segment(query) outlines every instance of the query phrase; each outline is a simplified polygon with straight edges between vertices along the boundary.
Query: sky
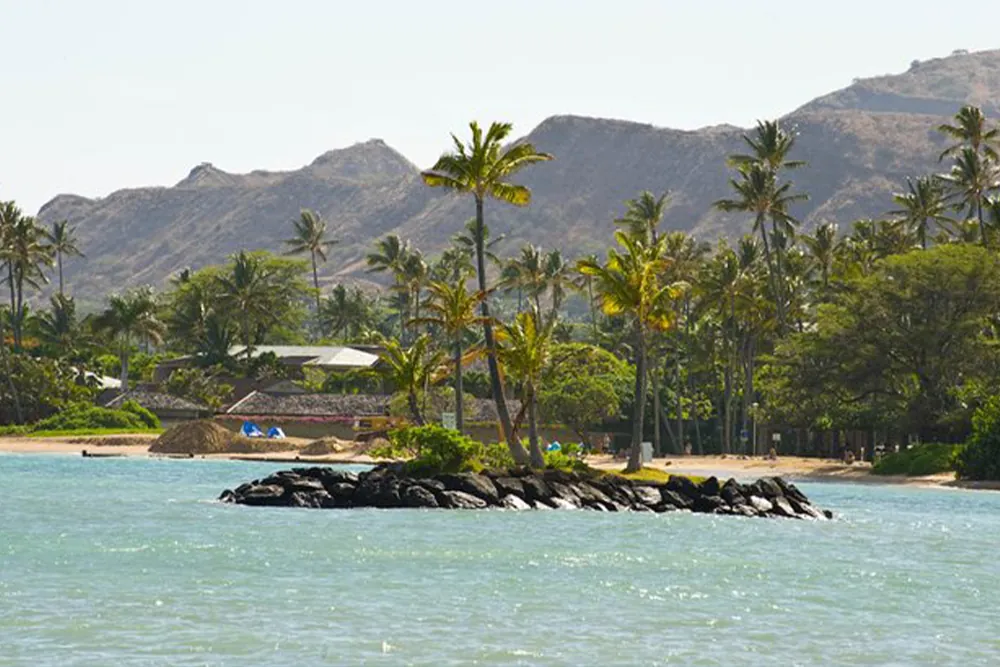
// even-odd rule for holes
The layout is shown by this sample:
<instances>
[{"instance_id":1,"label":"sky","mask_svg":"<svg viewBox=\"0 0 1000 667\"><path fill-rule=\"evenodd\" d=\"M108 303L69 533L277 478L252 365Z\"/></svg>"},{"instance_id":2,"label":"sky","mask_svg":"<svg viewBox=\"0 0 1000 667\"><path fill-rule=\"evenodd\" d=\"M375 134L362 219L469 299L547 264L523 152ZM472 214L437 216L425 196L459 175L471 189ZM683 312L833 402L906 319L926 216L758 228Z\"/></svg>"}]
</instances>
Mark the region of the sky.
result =
<instances>
[{"instance_id":1,"label":"sky","mask_svg":"<svg viewBox=\"0 0 1000 667\"><path fill-rule=\"evenodd\" d=\"M0 200L14 199L30 214L60 192L101 198L120 188L174 184L202 161L231 172L296 169L328 150L378 137L424 168L449 146L449 132L463 133L471 119L512 121L516 135L526 134L549 115L570 114L626 119L684 130L723 123L747 126L759 118L777 117L824 93L850 85L853 78L905 71L912 60L944 56L956 49L977 50L1000 47L1000 41L968 18L995 14L995 0L967 0L952 17L942 16L940 0L701 0L506 0L502 2L387 0L0 0Z\"/></svg>"}]
</instances>

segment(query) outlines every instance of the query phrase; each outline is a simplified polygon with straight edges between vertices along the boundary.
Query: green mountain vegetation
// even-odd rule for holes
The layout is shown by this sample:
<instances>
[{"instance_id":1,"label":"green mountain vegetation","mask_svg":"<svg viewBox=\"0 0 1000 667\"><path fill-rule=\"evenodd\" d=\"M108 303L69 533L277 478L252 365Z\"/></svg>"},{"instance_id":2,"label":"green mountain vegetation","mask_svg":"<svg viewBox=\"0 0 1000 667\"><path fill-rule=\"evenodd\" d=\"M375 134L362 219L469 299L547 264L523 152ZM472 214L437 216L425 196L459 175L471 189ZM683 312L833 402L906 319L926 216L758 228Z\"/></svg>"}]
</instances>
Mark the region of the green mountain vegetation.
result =
<instances>
[{"instance_id":1,"label":"green mountain vegetation","mask_svg":"<svg viewBox=\"0 0 1000 667\"><path fill-rule=\"evenodd\" d=\"M314 211L329 224L329 233L339 241L317 271L324 290L342 281L365 283L372 278L363 262L373 239L392 232L433 254L443 250L472 214L460 199L422 187L418 168L380 140L328 152L297 171L232 174L202 163L175 186L121 190L98 200L62 194L43 206L37 217L47 224L66 219L78 229L79 246L88 259L66 257L66 273L82 306L94 308L108 290L147 284L161 286L180 269L215 264L239 249L277 249L289 235L289 224L304 208ZM524 172L521 181L535 193L531 208L490 207L494 232L505 236L498 249L515 253L524 242L561 249L567 258L602 250L606 242L605 225L637 191L672 192L662 228L692 232L701 240L712 242L721 235L734 240L749 229L746 217L720 211L711 205L727 193L726 155L741 151L743 129L723 126L687 132L622 121L557 115L544 121L523 139L558 160ZM811 165L796 176L798 184L811 198L792 208L806 230L828 220L844 227L859 218L879 216L889 209L889 195L903 188L909 175L931 171L946 141L932 129L966 102L981 106L988 115L996 115L1000 97L1000 51L958 55L917 64L904 74L867 79L807 104L781 120L798 133L798 156Z\"/></svg>"}]
</instances>

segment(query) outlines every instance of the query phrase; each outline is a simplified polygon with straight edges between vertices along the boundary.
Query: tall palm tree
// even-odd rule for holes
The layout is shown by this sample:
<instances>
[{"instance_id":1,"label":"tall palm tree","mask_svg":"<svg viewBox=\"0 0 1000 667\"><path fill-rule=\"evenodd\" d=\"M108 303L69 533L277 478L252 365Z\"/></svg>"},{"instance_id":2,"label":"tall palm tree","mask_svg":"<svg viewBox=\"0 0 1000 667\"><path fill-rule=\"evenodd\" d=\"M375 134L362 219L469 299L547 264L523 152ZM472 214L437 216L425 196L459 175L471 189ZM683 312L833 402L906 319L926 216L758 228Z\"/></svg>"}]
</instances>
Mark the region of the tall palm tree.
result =
<instances>
[{"instance_id":1,"label":"tall palm tree","mask_svg":"<svg viewBox=\"0 0 1000 667\"><path fill-rule=\"evenodd\" d=\"M402 279L402 287L406 293L406 301L409 305L409 325L414 328L420 316L421 292L428 279L428 265L419 251L414 250L406 257Z\"/></svg>"},{"instance_id":2,"label":"tall palm tree","mask_svg":"<svg viewBox=\"0 0 1000 667\"><path fill-rule=\"evenodd\" d=\"M922 248L926 249L931 224L936 225L939 230L947 231L953 221L947 214L947 200L939 179L925 176L914 181L907 178L907 191L903 193L893 193L893 199L900 208L889 213L904 223L920 244Z\"/></svg>"},{"instance_id":3,"label":"tall palm tree","mask_svg":"<svg viewBox=\"0 0 1000 667\"><path fill-rule=\"evenodd\" d=\"M543 272L545 286L550 295L551 305L550 317L555 319L565 299L566 291L574 287L573 266L565 261L560 250L555 249L548 252L544 257Z\"/></svg>"},{"instance_id":4,"label":"tall palm tree","mask_svg":"<svg viewBox=\"0 0 1000 667\"><path fill-rule=\"evenodd\" d=\"M95 329L111 336L118 344L121 367L121 388L123 392L128 391L129 358L133 342L142 339L158 344L162 343L166 327L157 317L157 305L151 289L144 287L121 294L112 295L108 299L107 308L94 319Z\"/></svg>"},{"instance_id":5,"label":"tall palm tree","mask_svg":"<svg viewBox=\"0 0 1000 667\"><path fill-rule=\"evenodd\" d=\"M477 122L470 123L471 141L464 143L452 134L454 151L443 155L431 169L422 173L425 184L432 187L442 187L473 196L475 204L475 226L472 232L475 248L479 292L488 293L486 262L484 206L488 198L518 206L528 206L532 195L528 187L510 182L510 178L526 166L553 159L551 155L538 152L530 142L520 142L506 147L502 145L513 129L510 123L492 123L485 134ZM497 360L496 342L490 317L489 300L485 299L480 306L483 324L492 394L496 407L501 428L515 461L522 464L528 461L527 453L516 438L505 398Z\"/></svg>"},{"instance_id":6,"label":"tall palm tree","mask_svg":"<svg viewBox=\"0 0 1000 667\"><path fill-rule=\"evenodd\" d=\"M974 153L980 154L987 159L993 161L998 161L997 146L1000 142L1000 130L994 128L988 129L985 115L981 108L971 105L965 105L953 116L953 124L943 123L937 127L938 132L958 141L940 154L939 161L961 153L964 148L971 148Z\"/></svg>"},{"instance_id":7,"label":"tall palm tree","mask_svg":"<svg viewBox=\"0 0 1000 667\"><path fill-rule=\"evenodd\" d=\"M937 177L952 189L956 211L967 210L969 218L974 218L978 222L981 243L985 246L990 245L985 224L983 204L990 194L1000 188L1000 171L995 163L970 147L963 147L958 153L949 173Z\"/></svg>"},{"instance_id":8,"label":"tall palm tree","mask_svg":"<svg viewBox=\"0 0 1000 667\"><path fill-rule=\"evenodd\" d=\"M783 232L790 236L794 236L794 228L797 222L788 211L790 204L806 199L805 195L791 193L792 183L779 183L775 172L762 161L754 161L740 165L736 178L730 180L730 184L738 197L734 199L724 199L715 202L714 206L722 211L751 213L754 217L753 232L760 235L769 269L772 291L778 315L779 331L783 332L785 325L785 305L781 283L780 266L776 267L772 245L777 233ZM773 224L769 234L766 223L769 218Z\"/></svg>"},{"instance_id":9,"label":"tall palm tree","mask_svg":"<svg viewBox=\"0 0 1000 667\"><path fill-rule=\"evenodd\" d=\"M292 221L295 233L294 237L285 241L289 248L286 254L293 255L309 253L311 258L317 317L321 307L321 298L318 277L317 259L327 262L327 250L338 242L338 240L327 237L327 224L319 215L308 209L302 209L299 218Z\"/></svg>"},{"instance_id":10,"label":"tall palm tree","mask_svg":"<svg viewBox=\"0 0 1000 667\"><path fill-rule=\"evenodd\" d=\"M43 345L47 347L52 355L58 358L71 359L75 358L79 353L84 340L84 335L76 314L75 300L60 293L50 298L51 308L40 313L35 318L38 335Z\"/></svg>"},{"instance_id":11,"label":"tall palm tree","mask_svg":"<svg viewBox=\"0 0 1000 667\"><path fill-rule=\"evenodd\" d=\"M579 270L586 275L592 275L605 315L622 316L631 322L634 339L635 373L635 401L631 447L627 471L633 472L641 469L641 444L644 425L647 369L647 347L651 331L666 330L674 323L674 312L669 303L680 294L677 285L661 283L661 277L668 264L663 255L663 241L654 243L618 230L614 235L621 250L610 248L604 265L584 259L579 263Z\"/></svg>"},{"instance_id":12,"label":"tall palm tree","mask_svg":"<svg viewBox=\"0 0 1000 667\"><path fill-rule=\"evenodd\" d=\"M795 160L789 160L788 156L795 145L796 137L795 133L786 131L777 120L758 121L753 135L743 135L743 140L751 150L751 154L736 154L727 158L730 164L739 167L756 163L761 164L771 171L776 172L782 169L795 169L806 165L805 161Z\"/></svg>"},{"instance_id":13,"label":"tall palm tree","mask_svg":"<svg viewBox=\"0 0 1000 667\"><path fill-rule=\"evenodd\" d=\"M357 286L349 290L343 285L339 283L331 292L323 304L321 311L321 320L324 327L331 331L333 336L338 338L345 335L349 338L357 338L365 328L373 324L373 315L368 297Z\"/></svg>"},{"instance_id":14,"label":"tall palm tree","mask_svg":"<svg viewBox=\"0 0 1000 667\"><path fill-rule=\"evenodd\" d=\"M396 340L383 338L381 342L383 350L380 355L382 363L377 367L377 372L393 385L397 391L406 392L407 404L415 423L420 427L426 423L418 399L418 393L424 390L433 379L442 363L444 355L431 347L432 339L427 333L418 337L409 348L404 347Z\"/></svg>"},{"instance_id":15,"label":"tall palm tree","mask_svg":"<svg viewBox=\"0 0 1000 667\"><path fill-rule=\"evenodd\" d=\"M509 292L516 290L518 294L518 313L522 310L522 295L526 295L531 301L536 309L540 310L541 297L546 288L545 258L540 248L529 244L525 244L517 257L509 259L505 265L501 275L500 287Z\"/></svg>"},{"instance_id":16,"label":"tall palm tree","mask_svg":"<svg viewBox=\"0 0 1000 667\"><path fill-rule=\"evenodd\" d=\"M229 271L225 274L218 276L217 281L220 294L220 305L238 320L247 366L251 363L254 340L254 323L271 318L271 306L275 298L280 298L272 275L259 256L243 250L231 257L231 265Z\"/></svg>"},{"instance_id":17,"label":"tall palm tree","mask_svg":"<svg viewBox=\"0 0 1000 667\"><path fill-rule=\"evenodd\" d=\"M470 293L466 288L464 278L456 282L432 282L427 286L430 297L425 306L428 313L418 322L438 327L453 345L454 380L456 425L459 432L464 432L464 404L463 367L465 352L463 343L468 332L474 327L482 324L482 317L476 312L486 295L481 292Z\"/></svg>"},{"instance_id":18,"label":"tall palm tree","mask_svg":"<svg viewBox=\"0 0 1000 667\"><path fill-rule=\"evenodd\" d=\"M58 292L60 296L64 295L63 262L63 258L74 256L81 257L85 256L78 247L74 233L75 229L70 227L67 220L54 222L52 229L48 234L48 239L51 249L55 253L58 267L59 288Z\"/></svg>"},{"instance_id":19,"label":"tall palm tree","mask_svg":"<svg viewBox=\"0 0 1000 667\"><path fill-rule=\"evenodd\" d=\"M403 312L400 313L400 335L404 337L406 330L406 323L410 316L410 304L408 298L409 294L405 287L407 268L410 256L413 252L408 241L403 241L397 234L390 234L385 237L376 241L375 250L366 256L366 261L370 272L387 272L392 275L395 283L395 289L405 298Z\"/></svg>"},{"instance_id":20,"label":"tall palm tree","mask_svg":"<svg viewBox=\"0 0 1000 667\"><path fill-rule=\"evenodd\" d=\"M538 309L534 308L530 311L518 314L512 323L501 323L497 334L499 345L498 350L500 359L505 370L522 383L523 391L523 399L526 404L529 429L529 441L530 461L533 468L544 468L545 462L539 439L538 428L537 399L543 372L550 364L556 318L543 318Z\"/></svg>"},{"instance_id":21,"label":"tall palm tree","mask_svg":"<svg viewBox=\"0 0 1000 667\"><path fill-rule=\"evenodd\" d=\"M658 198L648 191L643 191L637 198L626 201L626 212L623 217L614 221L616 225L624 227L631 234L649 238L655 243L657 236L657 229L669 204L669 192L665 192Z\"/></svg>"},{"instance_id":22,"label":"tall palm tree","mask_svg":"<svg viewBox=\"0 0 1000 667\"><path fill-rule=\"evenodd\" d=\"M598 344L600 337L598 317L595 298L593 288L593 276L581 272L579 279L576 284L576 288L582 292L586 293L591 322L593 341L594 345ZM582 262L593 264L599 263L599 257L592 253L580 259L577 263L577 270L579 273L579 268Z\"/></svg>"}]
</instances>

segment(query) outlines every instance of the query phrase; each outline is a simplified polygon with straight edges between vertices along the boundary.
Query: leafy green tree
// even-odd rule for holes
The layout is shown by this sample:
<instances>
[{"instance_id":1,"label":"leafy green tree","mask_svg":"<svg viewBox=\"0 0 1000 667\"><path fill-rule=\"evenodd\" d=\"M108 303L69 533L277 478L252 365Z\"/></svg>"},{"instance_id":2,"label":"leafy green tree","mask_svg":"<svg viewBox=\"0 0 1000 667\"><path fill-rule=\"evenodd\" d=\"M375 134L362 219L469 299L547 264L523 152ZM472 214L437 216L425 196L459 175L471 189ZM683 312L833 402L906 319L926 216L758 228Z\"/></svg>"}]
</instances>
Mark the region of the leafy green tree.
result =
<instances>
[{"instance_id":1,"label":"leafy green tree","mask_svg":"<svg viewBox=\"0 0 1000 667\"><path fill-rule=\"evenodd\" d=\"M618 417L624 403L632 399L630 383L634 373L628 364L609 352L597 346L579 343L566 343L553 345L548 366L544 371L538 397L541 414L549 421L565 424L571 428L584 440L589 430L606 420Z\"/></svg>"},{"instance_id":2,"label":"leafy green tree","mask_svg":"<svg viewBox=\"0 0 1000 667\"><path fill-rule=\"evenodd\" d=\"M411 414L416 425L423 426L426 422L417 397L425 391L436 377L444 359L443 353L432 348L432 339L427 333L417 338L409 348L404 347L395 339L384 339L380 363L375 370L398 391L405 395Z\"/></svg>"},{"instance_id":3,"label":"leafy green tree","mask_svg":"<svg viewBox=\"0 0 1000 667\"><path fill-rule=\"evenodd\" d=\"M64 363L51 359L36 359L24 354L8 354L6 346L0 345L0 361L3 365L6 377L4 382L0 383L0 425L22 424L36 422L72 405L91 401L95 392L81 383L79 371Z\"/></svg>"},{"instance_id":4,"label":"leafy green tree","mask_svg":"<svg viewBox=\"0 0 1000 667\"><path fill-rule=\"evenodd\" d=\"M311 259L316 310L317 316L321 309L321 294L318 281L318 275L317 258L323 262L327 262L327 251L339 241L328 237L327 223L316 213L308 209L302 209L299 218L293 220L294 237L285 241L289 247L288 254L309 254Z\"/></svg>"},{"instance_id":5,"label":"leafy green tree","mask_svg":"<svg viewBox=\"0 0 1000 667\"><path fill-rule=\"evenodd\" d=\"M116 341L121 367L121 387L123 392L128 391L129 381L129 361L133 345L139 340L145 339L157 344L162 342L166 327L158 318L157 313L158 307L151 288L143 287L120 294L111 295L108 299L107 306L94 320L94 326L97 331L105 333Z\"/></svg>"},{"instance_id":6,"label":"leafy green tree","mask_svg":"<svg viewBox=\"0 0 1000 667\"><path fill-rule=\"evenodd\" d=\"M190 400L203 405L216 409L220 408L231 395L233 390L231 385L218 381L214 372L201 368L180 368L171 373L166 383L166 390L169 394Z\"/></svg>"},{"instance_id":7,"label":"leafy green tree","mask_svg":"<svg viewBox=\"0 0 1000 667\"><path fill-rule=\"evenodd\" d=\"M480 292L471 293L466 289L465 280L461 278L457 283L439 282L431 282L428 287L430 298L426 305L427 313L419 322L437 327L453 345L454 383L456 424L458 432L464 432L464 404L463 366L465 362L464 340L472 328L482 324L482 317L476 312L486 295Z\"/></svg>"},{"instance_id":8,"label":"leafy green tree","mask_svg":"<svg viewBox=\"0 0 1000 667\"><path fill-rule=\"evenodd\" d=\"M377 324L376 319L375 305L364 293L360 288L356 287L350 289L339 283L330 292L329 296L323 303L321 311L321 321L326 329L336 338L358 339L365 330L374 330Z\"/></svg>"},{"instance_id":9,"label":"leafy green tree","mask_svg":"<svg viewBox=\"0 0 1000 667\"><path fill-rule=\"evenodd\" d=\"M47 356L70 360L79 360L90 341L76 314L76 305L74 299L61 294L57 294L50 299L51 306L49 310L39 313L35 318L35 327L43 349Z\"/></svg>"},{"instance_id":10,"label":"leafy green tree","mask_svg":"<svg viewBox=\"0 0 1000 667\"><path fill-rule=\"evenodd\" d=\"M520 142L504 147L504 142L510 135L513 126L508 123L492 123L485 133L475 121L470 126L472 137L470 142L464 143L453 135L454 151L443 155L431 169L422 174L425 183L432 187L442 187L472 196L475 202L475 225L472 231L475 250L479 292L489 293L486 272L486 224L484 218L485 201L489 198L519 206L528 206L532 194L526 186L512 183L509 179L526 166L553 159L551 155L537 151L530 142ZM481 310L492 392L502 430L515 461L521 464L528 462L527 454L514 435L512 422L504 395L497 359L497 348L490 316L489 299L481 303Z\"/></svg>"}]
</instances>

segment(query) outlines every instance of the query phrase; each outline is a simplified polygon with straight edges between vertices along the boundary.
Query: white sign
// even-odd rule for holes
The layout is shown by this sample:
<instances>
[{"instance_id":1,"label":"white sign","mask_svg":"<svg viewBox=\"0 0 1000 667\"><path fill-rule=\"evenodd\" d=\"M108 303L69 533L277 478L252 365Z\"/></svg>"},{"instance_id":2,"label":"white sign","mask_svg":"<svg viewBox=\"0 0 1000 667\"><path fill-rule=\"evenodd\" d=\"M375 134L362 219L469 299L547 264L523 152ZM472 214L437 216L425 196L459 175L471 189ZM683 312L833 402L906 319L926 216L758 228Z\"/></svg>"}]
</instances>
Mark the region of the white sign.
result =
<instances>
[{"instance_id":1,"label":"white sign","mask_svg":"<svg viewBox=\"0 0 1000 667\"><path fill-rule=\"evenodd\" d=\"M441 421L444 428L453 430L457 429L457 424L456 413L452 412L442 412Z\"/></svg>"}]
</instances>

